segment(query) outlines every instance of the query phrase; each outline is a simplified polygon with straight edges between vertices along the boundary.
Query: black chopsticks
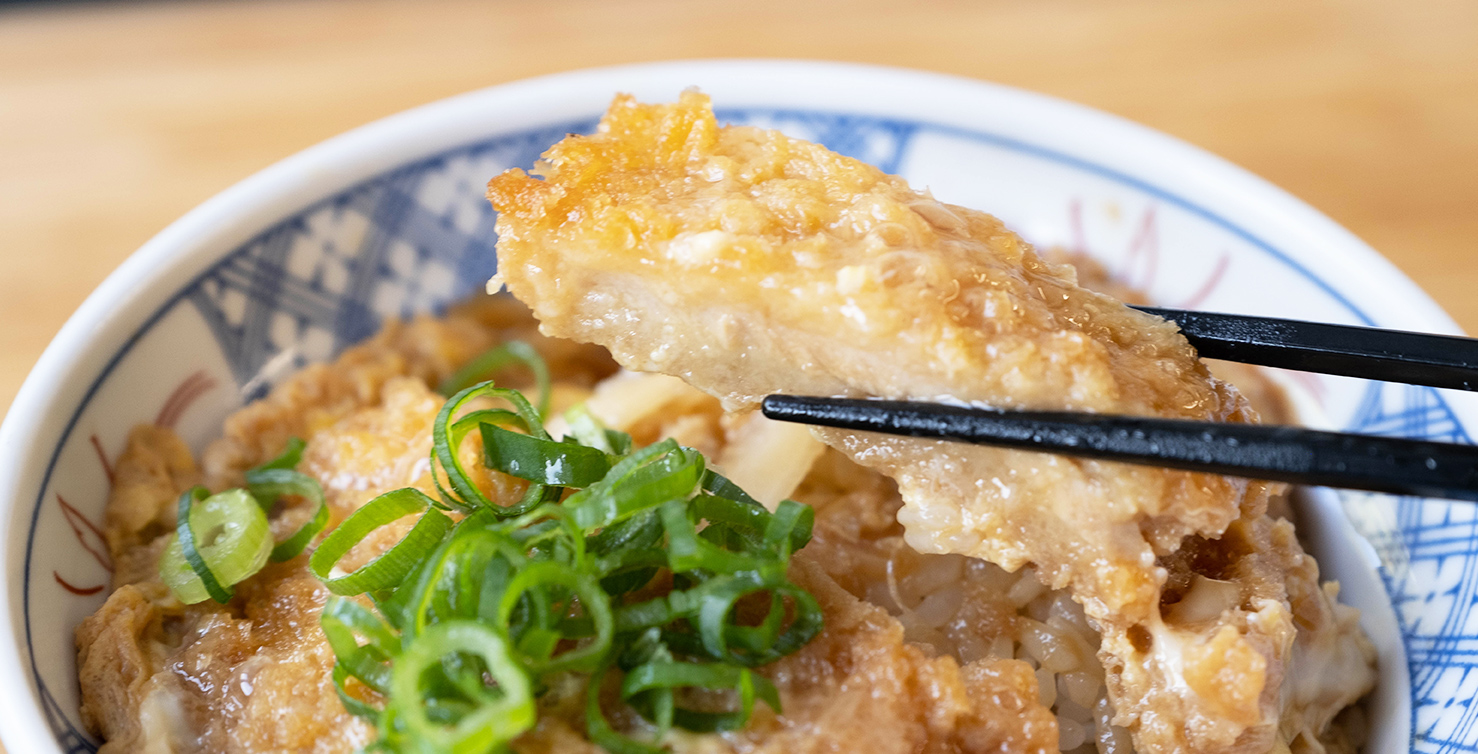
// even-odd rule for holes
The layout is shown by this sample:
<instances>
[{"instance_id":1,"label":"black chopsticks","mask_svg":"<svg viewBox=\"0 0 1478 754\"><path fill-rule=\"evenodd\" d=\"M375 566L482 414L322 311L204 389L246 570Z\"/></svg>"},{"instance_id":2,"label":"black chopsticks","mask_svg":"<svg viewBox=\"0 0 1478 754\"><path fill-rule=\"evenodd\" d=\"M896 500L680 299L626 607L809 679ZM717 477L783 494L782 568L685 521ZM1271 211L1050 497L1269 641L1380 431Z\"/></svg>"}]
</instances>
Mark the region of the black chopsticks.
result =
<instances>
[{"instance_id":1,"label":"black chopsticks","mask_svg":"<svg viewBox=\"0 0 1478 754\"><path fill-rule=\"evenodd\" d=\"M763 415L776 420L916 437L935 438L1294 483L1474 501L1478 501L1478 447L1473 446L1320 431L1284 426L1231 424L1069 412L1004 411L915 402L770 395L762 403Z\"/></svg>"},{"instance_id":2,"label":"black chopsticks","mask_svg":"<svg viewBox=\"0 0 1478 754\"><path fill-rule=\"evenodd\" d=\"M1290 369L1463 390L1478 390L1478 339L1280 319L1133 306L1138 310L1174 321L1202 357Z\"/></svg>"},{"instance_id":3,"label":"black chopsticks","mask_svg":"<svg viewBox=\"0 0 1478 754\"><path fill-rule=\"evenodd\" d=\"M913 402L770 395L761 404L770 419L889 434L935 438L1294 483L1478 501L1478 447L1278 426L1231 424L1067 412L1008 411ZM1464 390L1478 390L1478 339L1278 319L1144 307L1134 308L1174 321L1201 356L1258 365Z\"/></svg>"}]
</instances>

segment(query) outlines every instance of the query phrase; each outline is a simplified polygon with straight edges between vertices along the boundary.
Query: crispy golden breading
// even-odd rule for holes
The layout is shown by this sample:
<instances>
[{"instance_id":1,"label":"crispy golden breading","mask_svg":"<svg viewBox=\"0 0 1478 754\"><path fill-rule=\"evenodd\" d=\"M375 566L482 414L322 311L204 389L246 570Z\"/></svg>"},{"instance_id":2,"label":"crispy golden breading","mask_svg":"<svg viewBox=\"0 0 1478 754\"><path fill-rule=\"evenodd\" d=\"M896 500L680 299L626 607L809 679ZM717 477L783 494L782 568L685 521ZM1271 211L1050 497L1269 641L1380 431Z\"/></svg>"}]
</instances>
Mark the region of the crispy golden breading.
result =
<instances>
[{"instance_id":1,"label":"crispy golden breading","mask_svg":"<svg viewBox=\"0 0 1478 754\"><path fill-rule=\"evenodd\" d=\"M649 106L618 96L594 136L571 136L548 150L532 176L513 169L489 183L489 197L498 213L500 272L489 287L504 285L534 310L546 334L605 345L629 369L674 374L736 408L751 406L767 393L792 393L959 401L1001 407L1093 411L1223 421L1257 421L1238 391L1213 378L1172 324L1077 286L1072 268L1049 263L989 214L943 204L860 162L769 130L718 127L705 96L688 91L677 105ZM899 513L911 545L922 552L954 552L984 558L1013 570L1031 563L1053 587L1069 587L1104 633L1101 651L1121 724L1133 730L1140 752L1260 752L1318 735L1328 717L1363 694L1373 681L1368 644L1326 596L1314 596L1314 624L1295 622L1300 595L1324 595L1306 573L1283 574L1313 563L1292 541L1278 542L1265 515L1268 485L1246 480L932 441L823 430L821 439L898 481L906 505ZM1289 706L1283 678L1298 661L1322 674L1313 645L1350 659L1328 680L1317 709ZM1194 572L1194 558L1167 565L1187 539L1217 543L1231 527L1245 534L1214 560L1238 564L1220 577ZM1171 576L1202 587L1183 612L1163 603Z\"/></svg>"},{"instance_id":2,"label":"crispy golden breading","mask_svg":"<svg viewBox=\"0 0 1478 754\"><path fill-rule=\"evenodd\" d=\"M676 374L737 409L775 392L964 400L999 406L1093 410L1198 418L1247 419L1250 411L1236 392L1213 380L1172 325L1075 286L1069 268L1042 263L1027 245L987 215L939 204L865 164L772 132L744 128L718 129L703 97L690 93L678 107L646 107L618 98L597 136L569 138L546 153L543 181L512 170L492 181L489 191L499 217L500 281L534 309L547 333L606 345L627 368ZM1246 508L1258 510L1263 487L1221 477L1044 458L1040 455L847 435L866 465L888 469L913 496L938 501L905 510L911 542L921 550L964 552L1015 568L1031 561L1109 611L1143 621L1154 608L1156 587L1146 566L1190 533L1217 535ZM950 490L955 480L1001 480L978 490ZM975 473L936 473L965 465Z\"/></svg>"}]
</instances>

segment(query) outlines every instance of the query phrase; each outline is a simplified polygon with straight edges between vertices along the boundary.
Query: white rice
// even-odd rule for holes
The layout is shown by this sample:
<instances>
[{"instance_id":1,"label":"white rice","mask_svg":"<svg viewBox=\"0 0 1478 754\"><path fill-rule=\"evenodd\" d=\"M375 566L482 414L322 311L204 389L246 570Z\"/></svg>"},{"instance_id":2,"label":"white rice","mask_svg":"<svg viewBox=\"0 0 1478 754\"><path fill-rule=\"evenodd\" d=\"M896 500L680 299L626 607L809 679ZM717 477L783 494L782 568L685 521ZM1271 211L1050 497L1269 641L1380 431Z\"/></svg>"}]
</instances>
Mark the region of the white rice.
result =
<instances>
[{"instance_id":1,"label":"white rice","mask_svg":"<svg viewBox=\"0 0 1478 754\"><path fill-rule=\"evenodd\" d=\"M902 559L911 561L905 574L898 558L890 559L887 583L874 585L867 597L896 615L904 625L908 640L936 653L953 655L963 664L988 656L1017 659L1029 664L1036 672L1041 702L1057 715L1061 751L1076 754L1131 754L1134 750L1128 731L1110 724L1113 715L1101 665L1095 656L1101 639L1080 608L1065 592L1047 589L1029 567L1013 575L990 563L954 555L909 555ZM1003 595L1017 613L1010 633L988 638L969 632L948 631L964 604L970 586Z\"/></svg>"}]
</instances>

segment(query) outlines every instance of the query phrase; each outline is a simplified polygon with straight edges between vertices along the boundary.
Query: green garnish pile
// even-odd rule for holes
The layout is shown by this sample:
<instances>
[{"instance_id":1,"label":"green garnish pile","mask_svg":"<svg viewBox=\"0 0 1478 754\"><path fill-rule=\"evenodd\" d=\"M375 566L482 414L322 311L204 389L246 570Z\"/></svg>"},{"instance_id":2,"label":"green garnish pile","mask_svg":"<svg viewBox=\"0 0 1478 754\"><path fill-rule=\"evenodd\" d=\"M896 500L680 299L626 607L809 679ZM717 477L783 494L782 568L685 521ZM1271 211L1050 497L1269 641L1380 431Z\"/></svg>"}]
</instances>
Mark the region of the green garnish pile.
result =
<instances>
[{"instance_id":1,"label":"green garnish pile","mask_svg":"<svg viewBox=\"0 0 1478 754\"><path fill-rule=\"evenodd\" d=\"M751 670L799 650L823 628L817 601L787 578L790 555L810 541L812 509L786 500L772 513L706 465L702 455L671 440L634 450L629 435L604 428L580 409L568 414L569 437L552 440L537 410L518 392L485 382L460 390L447 401L434 424L432 462L438 498L408 487L382 495L356 511L326 537L310 557L310 569L337 595L324 608L321 625L337 658L333 676L346 709L376 724L380 737L371 749L392 752L495 752L535 724L539 696L585 678L585 730L592 741L617 754L661 752L661 739L674 727L699 732L742 728L759 699L779 712L777 689ZM485 467L531 482L523 499L512 505L496 505L474 483L455 452L472 431L480 432ZM224 601L243 569L186 542L182 553L188 575L206 584L198 593ZM371 533L410 514L420 517L397 545L349 573L335 566ZM608 704L617 697L649 723L638 740L613 729L601 707L603 691ZM212 501L240 490L212 496L189 512L198 495L182 497L181 540L193 540ZM538 358L523 344L509 344L520 362ZM245 565L267 559L256 550L234 556ZM549 393L546 369L535 369L545 402Z\"/></svg>"}]
</instances>

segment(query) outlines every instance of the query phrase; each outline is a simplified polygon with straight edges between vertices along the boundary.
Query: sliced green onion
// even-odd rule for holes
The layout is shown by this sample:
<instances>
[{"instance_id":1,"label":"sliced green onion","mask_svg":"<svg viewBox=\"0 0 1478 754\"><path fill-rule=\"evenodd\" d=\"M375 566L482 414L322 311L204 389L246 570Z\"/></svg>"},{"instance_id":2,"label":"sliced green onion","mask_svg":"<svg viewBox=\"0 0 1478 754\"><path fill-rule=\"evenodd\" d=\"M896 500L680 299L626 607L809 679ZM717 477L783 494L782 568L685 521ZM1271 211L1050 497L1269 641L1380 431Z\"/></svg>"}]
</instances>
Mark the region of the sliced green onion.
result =
<instances>
[{"instance_id":1,"label":"sliced green onion","mask_svg":"<svg viewBox=\"0 0 1478 754\"><path fill-rule=\"evenodd\" d=\"M552 587L561 587L570 591L579 599L580 607L593 623L595 634L588 643L553 657L547 654L524 658L524 663L537 673L549 673L570 670L589 672L597 668L609 649L613 633L613 622L608 596L592 576L580 573L565 564L549 561L532 562L518 571L503 594L499 607L499 625L507 626L522 596L532 591Z\"/></svg>"},{"instance_id":2,"label":"sliced green onion","mask_svg":"<svg viewBox=\"0 0 1478 754\"><path fill-rule=\"evenodd\" d=\"M814 523L814 510L808 506L789 500L782 500L767 524L764 535L767 548L778 553L782 559L788 559L792 550L801 548L809 541Z\"/></svg>"},{"instance_id":3,"label":"sliced green onion","mask_svg":"<svg viewBox=\"0 0 1478 754\"><path fill-rule=\"evenodd\" d=\"M181 495L178 504L176 535L161 556L159 570L161 579L182 603L193 604L210 598L220 603L228 602L235 592L231 587L260 570L266 563L272 549L272 541L267 521L258 504L245 490L235 489L212 495L203 487L198 486Z\"/></svg>"},{"instance_id":4,"label":"sliced green onion","mask_svg":"<svg viewBox=\"0 0 1478 754\"><path fill-rule=\"evenodd\" d=\"M521 561L526 560L502 534L490 530L459 531L458 535L447 539L406 579L402 588L407 596L400 601L404 638L412 639L437 622L458 618L473 619L496 615L496 606L503 593L511 570L506 562L500 569L496 562L511 556Z\"/></svg>"},{"instance_id":5,"label":"sliced green onion","mask_svg":"<svg viewBox=\"0 0 1478 754\"><path fill-rule=\"evenodd\" d=\"M703 480L703 489L721 498L749 505L762 511L765 510L764 506L727 478L710 469L705 474Z\"/></svg>"},{"instance_id":6,"label":"sliced green onion","mask_svg":"<svg viewBox=\"0 0 1478 754\"><path fill-rule=\"evenodd\" d=\"M623 633L660 626L684 619L696 618L710 597L723 599L732 592L737 592L736 600L746 594L767 590L787 584L783 566L772 565L758 571L747 571L710 577L685 590L676 589L668 594L645 601L621 606L613 612L616 631ZM700 653L704 651L700 645L695 651Z\"/></svg>"},{"instance_id":7,"label":"sliced green onion","mask_svg":"<svg viewBox=\"0 0 1478 754\"><path fill-rule=\"evenodd\" d=\"M568 557L561 558L562 562L585 564L587 537L563 505L547 503L516 518L500 523L499 529L508 533L510 538L521 546L533 550L553 547L567 551Z\"/></svg>"},{"instance_id":8,"label":"sliced green onion","mask_svg":"<svg viewBox=\"0 0 1478 754\"><path fill-rule=\"evenodd\" d=\"M306 445L305 441L297 437L290 437L287 442L283 451L275 458L254 468L252 471L275 469L294 470L301 461L302 455Z\"/></svg>"},{"instance_id":9,"label":"sliced green onion","mask_svg":"<svg viewBox=\"0 0 1478 754\"><path fill-rule=\"evenodd\" d=\"M795 614L789 625L776 639L773 650L777 658L796 652L810 642L824 628L824 617L821 607L813 595L793 584L789 584L777 590L777 594L782 597L789 597L792 601L792 608Z\"/></svg>"},{"instance_id":10,"label":"sliced green onion","mask_svg":"<svg viewBox=\"0 0 1478 754\"><path fill-rule=\"evenodd\" d=\"M674 498L688 499L695 492L704 470L704 458L696 451L680 447L674 440L668 439L637 451L616 464L602 480L578 492L563 503L578 525L587 530L603 528L637 512L655 507Z\"/></svg>"},{"instance_id":11,"label":"sliced green onion","mask_svg":"<svg viewBox=\"0 0 1478 754\"><path fill-rule=\"evenodd\" d=\"M439 491L446 504L465 511L491 509L497 512L498 507L471 482L458 457L457 451L466 435L474 427L452 419L463 406L475 399L484 397L505 399L514 406L514 412L530 434L540 439L550 439L540 420L540 415L518 391L494 387L493 382L485 382L462 390L450 398L439 413L433 425L432 471ZM446 479L445 487L436 475L438 467ZM506 511L506 515L516 515L524 511Z\"/></svg>"},{"instance_id":12,"label":"sliced green onion","mask_svg":"<svg viewBox=\"0 0 1478 754\"><path fill-rule=\"evenodd\" d=\"M748 667L755 667L772 662L800 648L822 629L822 614L819 606L808 592L786 584L756 588L745 580L734 580L705 594L698 611L698 627L703 650L713 659ZM766 622L773 617L778 623L764 626L761 631L744 631L745 627L732 625L729 620L737 602L748 595L772 591L771 609ZM792 598L795 616L783 633L777 631L783 608L779 597ZM747 635L752 639L768 635L769 641L761 642L748 641L734 642L735 637Z\"/></svg>"},{"instance_id":13,"label":"sliced green onion","mask_svg":"<svg viewBox=\"0 0 1478 754\"><path fill-rule=\"evenodd\" d=\"M665 531L656 511L645 511L607 527L597 534L588 538L586 547L596 558L595 569L601 576L601 587L613 596L620 595L640 588L650 582L667 560L665 553L660 547Z\"/></svg>"},{"instance_id":14,"label":"sliced green onion","mask_svg":"<svg viewBox=\"0 0 1478 754\"><path fill-rule=\"evenodd\" d=\"M443 395L451 396L489 377L502 368L517 363L523 363L533 373L540 396L539 413L541 417L547 416L552 395L550 374L546 362L530 344L520 341L510 341L493 348L474 358L441 384L437 390Z\"/></svg>"},{"instance_id":15,"label":"sliced green onion","mask_svg":"<svg viewBox=\"0 0 1478 754\"><path fill-rule=\"evenodd\" d=\"M781 708L778 692L768 680L754 674L750 669L724 665L668 661L652 661L634 668L626 674L621 687L621 697L628 700L654 690L666 690L670 701L673 688L699 688L717 691L733 689L739 695L740 709L732 712L718 713L677 708L663 711L663 717L671 716L666 724L675 721L685 729L701 732L741 729L751 716L756 697L778 712ZM662 720L654 720L662 731L666 726Z\"/></svg>"},{"instance_id":16,"label":"sliced green onion","mask_svg":"<svg viewBox=\"0 0 1478 754\"><path fill-rule=\"evenodd\" d=\"M465 437L467 433L474 429L479 429L481 425L486 424L500 425L505 424L515 424L521 426L526 426L525 420L518 412L506 409L484 409L467 413L455 421L449 428L453 447L459 447L461 438Z\"/></svg>"},{"instance_id":17,"label":"sliced green onion","mask_svg":"<svg viewBox=\"0 0 1478 754\"><path fill-rule=\"evenodd\" d=\"M532 689L552 686L554 673L590 673L585 702L589 740L617 754L659 754L663 749L614 731L600 706L600 687L612 666L622 673L621 699L656 726L655 744L674 726L697 731L732 730L747 724L757 698L779 711L775 687L750 669L792 653L822 630L822 615L817 601L787 578L790 555L809 541L814 519L810 508L785 500L771 513L727 479L707 469L702 455L669 439L632 452L630 436L604 428L583 406L565 415L571 430L562 441L552 440L533 406L519 393L486 382L457 391L444 405L433 427L432 470L440 502L410 488L385 494L364 506L324 539L310 560L310 568L337 594L368 593L380 616L355 600L334 599L325 608L321 624L335 656L334 682L345 708L376 723L382 737L369 749L392 752L496 751L534 723ZM510 506L497 505L473 484L456 451L473 430L480 432L485 467L531 482L522 500ZM329 574L348 551L380 527L417 512L422 516L398 544L352 574ZM280 494L304 494L301 481L289 468L253 472L254 489L269 507ZM729 708L699 709L680 705L683 689L732 692ZM769 603L759 623L740 623L735 606L750 599ZM384 711L345 690L351 678L387 699ZM438 507L467 514L454 526ZM505 401L508 408L487 408L472 401Z\"/></svg>"},{"instance_id":18,"label":"sliced green onion","mask_svg":"<svg viewBox=\"0 0 1478 754\"><path fill-rule=\"evenodd\" d=\"M392 658L392 648L373 634L377 631L367 626L362 616L349 615L351 602L335 598L326 608L320 619L320 625L336 658L337 663L344 668L346 673L382 695L389 693L391 669L387 662ZM356 637L355 624L371 633L366 644L360 645Z\"/></svg>"},{"instance_id":19,"label":"sliced green onion","mask_svg":"<svg viewBox=\"0 0 1478 754\"><path fill-rule=\"evenodd\" d=\"M395 587L442 538L451 526L451 519L432 507L433 501L415 488L404 488L381 495L354 512L325 538L310 559L310 569L334 594L351 595ZM408 515L423 511L423 515L402 540L385 552L352 573L335 577L331 572L340 559L375 530Z\"/></svg>"},{"instance_id":20,"label":"sliced green onion","mask_svg":"<svg viewBox=\"0 0 1478 754\"><path fill-rule=\"evenodd\" d=\"M509 431L485 422L481 427L485 463L488 467L512 476L543 484L576 487L587 487L601 480L611 469L611 461L605 452L581 445L558 442Z\"/></svg>"},{"instance_id":21,"label":"sliced green onion","mask_svg":"<svg viewBox=\"0 0 1478 754\"><path fill-rule=\"evenodd\" d=\"M581 403L565 412L564 417L569 430L569 436L579 443L611 455L622 456L629 454L632 449L632 441L629 434L605 427L590 411L585 403Z\"/></svg>"},{"instance_id":22,"label":"sliced green onion","mask_svg":"<svg viewBox=\"0 0 1478 754\"><path fill-rule=\"evenodd\" d=\"M388 626L370 610L351 599L339 597L332 597L326 602L322 615L324 619L335 621L350 629L366 640L366 646L371 646L385 655L390 656L396 653L399 647L399 641Z\"/></svg>"},{"instance_id":23,"label":"sliced green onion","mask_svg":"<svg viewBox=\"0 0 1478 754\"><path fill-rule=\"evenodd\" d=\"M757 547L774 546L765 544L764 537L773 519L783 511L789 534L789 552L801 549L809 542L814 524L814 510L808 506L788 500L781 501L774 515L757 502L748 503L715 495L699 495L694 501L694 513L698 518L707 520L712 524L721 524L733 527L753 537L751 544Z\"/></svg>"},{"instance_id":24,"label":"sliced green onion","mask_svg":"<svg viewBox=\"0 0 1478 754\"><path fill-rule=\"evenodd\" d=\"M209 597L222 604L229 601L234 593L229 584L222 585L199 551L197 544L198 540L193 529L192 514L195 503L202 502L209 497L208 489L197 485L180 496L178 503L176 536L161 560L161 568L169 561L174 560L173 555L176 548L180 551L180 558L186 561L195 580L201 582L202 587ZM184 581L170 586L179 596L188 591L190 596L181 598L188 604L204 601L189 589L190 582ZM182 569L174 567L161 571L166 583L171 583L169 576L182 573Z\"/></svg>"},{"instance_id":25,"label":"sliced green onion","mask_svg":"<svg viewBox=\"0 0 1478 754\"><path fill-rule=\"evenodd\" d=\"M528 676L511 657L506 640L492 629L470 620L456 620L432 626L396 660L391 681L391 705L397 722L404 727L403 737L410 750L444 752L487 752L501 747L534 725L536 712ZM427 675L441 672L444 660L455 655L467 655L480 661L491 684L477 689L457 688L467 697L456 699L458 711L445 720L433 719L433 701L423 694Z\"/></svg>"},{"instance_id":26,"label":"sliced green onion","mask_svg":"<svg viewBox=\"0 0 1478 754\"><path fill-rule=\"evenodd\" d=\"M343 665L336 663L332 672L332 678L336 691L341 703L349 713L377 725L381 723L382 711L350 694L346 687L347 682L351 676Z\"/></svg>"},{"instance_id":27,"label":"sliced green onion","mask_svg":"<svg viewBox=\"0 0 1478 754\"><path fill-rule=\"evenodd\" d=\"M596 534L589 537L587 541L587 550L597 556L617 554L625 551L642 550L656 545L661 542L664 530L656 510L649 510L632 516L606 527Z\"/></svg>"},{"instance_id":28,"label":"sliced green onion","mask_svg":"<svg viewBox=\"0 0 1478 754\"><path fill-rule=\"evenodd\" d=\"M311 519L290 536L275 545L271 553L271 560L278 563L298 556L319 532L325 528L329 519L329 513L321 486L315 478L287 468L265 467L248 471L245 476L248 490L265 512L269 512L278 499L284 495L296 495L308 501L315 508Z\"/></svg>"},{"instance_id":29,"label":"sliced green onion","mask_svg":"<svg viewBox=\"0 0 1478 754\"><path fill-rule=\"evenodd\" d=\"M659 514L668 536L668 560L671 568L676 574L700 569L719 572L752 571L762 569L768 559L755 557L727 550L699 537L694 522L688 518L688 507L680 500L669 500L659 508Z\"/></svg>"},{"instance_id":30,"label":"sliced green onion","mask_svg":"<svg viewBox=\"0 0 1478 754\"><path fill-rule=\"evenodd\" d=\"M616 732L610 725L600 705L600 692L604 678L609 666L603 666L594 673L587 682L585 711L587 736L594 743L612 754L667 754L665 749L642 743Z\"/></svg>"}]
</instances>

